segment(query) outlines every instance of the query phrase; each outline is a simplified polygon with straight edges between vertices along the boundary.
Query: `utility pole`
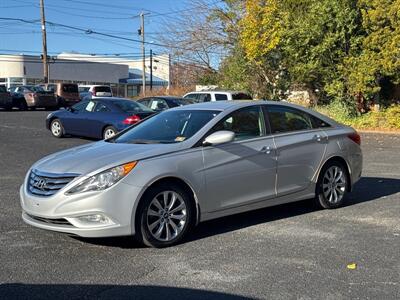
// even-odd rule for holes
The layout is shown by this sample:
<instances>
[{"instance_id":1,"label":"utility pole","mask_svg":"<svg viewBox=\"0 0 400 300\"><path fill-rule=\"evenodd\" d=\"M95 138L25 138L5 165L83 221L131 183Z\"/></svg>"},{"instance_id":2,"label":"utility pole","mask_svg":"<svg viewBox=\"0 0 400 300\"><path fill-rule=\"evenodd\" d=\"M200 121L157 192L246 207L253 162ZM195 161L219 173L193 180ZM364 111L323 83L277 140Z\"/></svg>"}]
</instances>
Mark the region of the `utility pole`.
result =
<instances>
[{"instance_id":1,"label":"utility pole","mask_svg":"<svg viewBox=\"0 0 400 300\"><path fill-rule=\"evenodd\" d=\"M47 43L46 26L45 13L44 4L44 0L40 0L41 18L41 23L43 51L43 58L42 56L43 64L43 71L44 83L49 83L49 77L47 55Z\"/></svg>"},{"instance_id":2,"label":"utility pole","mask_svg":"<svg viewBox=\"0 0 400 300\"><path fill-rule=\"evenodd\" d=\"M144 15L143 11L140 15L141 19L141 25L140 32L142 39L142 80L142 86L143 92L142 90L142 95L145 96L146 90L146 80L145 61L145 40L144 21Z\"/></svg>"},{"instance_id":3,"label":"utility pole","mask_svg":"<svg viewBox=\"0 0 400 300\"><path fill-rule=\"evenodd\" d=\"M153 53L151 48L150 50L150 89L152 92L153 84Z\"/></svg>"}]
</instances>

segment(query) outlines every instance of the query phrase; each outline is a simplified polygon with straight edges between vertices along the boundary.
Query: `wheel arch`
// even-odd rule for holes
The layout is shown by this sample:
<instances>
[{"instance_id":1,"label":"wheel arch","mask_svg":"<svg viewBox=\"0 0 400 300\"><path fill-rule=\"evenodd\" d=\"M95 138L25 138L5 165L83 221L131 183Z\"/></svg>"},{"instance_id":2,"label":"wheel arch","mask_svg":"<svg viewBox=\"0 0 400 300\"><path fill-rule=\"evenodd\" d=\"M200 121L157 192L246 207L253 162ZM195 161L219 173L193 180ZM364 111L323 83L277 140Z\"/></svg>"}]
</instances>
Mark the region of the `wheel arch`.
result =
<instances>
[{"instance_id":1,"label":"wheel arch","mask_svg":"<svg viewBox=\"0 0 400 300\"><path fill-rule=\"evenodd\" d=\"M185 180L179 177L171 175L166 176L154 179L151 183L144 188L139 197L139 200L134 210L132 228L135 229L137 228L138 214L140 209L139 209L144 197L149 190L151 188L157 185L164 184L175 184L183 188L191 197L194 203L194 207L196 212L195 226L199 223L200 217L200 208L197 196L194 189L193 189L192 185Z\"/></svg>"},{"instance_id":2,"label":"wheel arch","mask_svg":"<svg viewBox=\"0 0 400 300\"><path fill-rule=\"evenodd\" d=\"M318 183L321 174L320 174L325 165L331 162L338 162L344 165L346 169L348 179L347 184L347 188L349 192L352 190L351 168L347 160L341 156L335 155L328 158L322 163L320 168L318 172L317 181Z\"/></svg>"},{"instance_id":3,"label":"wheel arch","mask_svg":"<svg viewBox=\"0 0 400 300\"><path fill-rule=\"evenodd\" d=\"M106 124L102 126L100 136L103 140L104 136L104 132L107 127L114 127L112 128L116 129L116 133L118 133L118 130L117 129L113 124L109 123L104 123Z\"/></svg>"}]
</instances>

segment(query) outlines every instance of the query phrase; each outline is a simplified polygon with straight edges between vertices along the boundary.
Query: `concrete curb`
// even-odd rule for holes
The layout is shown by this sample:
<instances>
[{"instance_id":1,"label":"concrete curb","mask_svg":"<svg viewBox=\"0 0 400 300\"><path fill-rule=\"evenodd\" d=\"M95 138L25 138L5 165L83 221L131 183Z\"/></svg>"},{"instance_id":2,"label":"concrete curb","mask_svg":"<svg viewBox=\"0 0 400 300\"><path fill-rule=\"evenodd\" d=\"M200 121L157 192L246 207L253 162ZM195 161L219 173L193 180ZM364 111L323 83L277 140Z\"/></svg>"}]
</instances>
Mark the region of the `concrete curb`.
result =
<instances>
[{"instance_id":1,"label":"concrete curb","mask_svg":"<svg viewBox=\"0 0 400 300\"><path fill-rule=\"evenodd\" d=\"M379 134L396 135L400 135L400 130L396 131L392 131L388 130L389 131L381 130L369 130L357 129L356 128L357 132L362 133L372 133Z\"/></svg>"}]
</instances>

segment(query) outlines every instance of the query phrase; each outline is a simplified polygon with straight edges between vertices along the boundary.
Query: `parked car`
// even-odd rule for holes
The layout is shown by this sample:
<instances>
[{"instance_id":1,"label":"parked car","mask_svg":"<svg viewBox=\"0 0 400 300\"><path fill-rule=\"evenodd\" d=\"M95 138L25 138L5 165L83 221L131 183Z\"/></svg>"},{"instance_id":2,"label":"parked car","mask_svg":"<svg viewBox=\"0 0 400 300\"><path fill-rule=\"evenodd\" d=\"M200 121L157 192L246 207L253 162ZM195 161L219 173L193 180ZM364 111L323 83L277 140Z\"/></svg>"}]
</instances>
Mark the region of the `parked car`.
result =
<instances>
[{"instance_id":1,"label":"parked car","mask_svg":"<svg viewBox=\"0 0 400 300\"><path fill-rule=\"evenodd\" d=\"M24 94L19 92L15 92L16 88L17 87L12 87L8 88L8 92L9 91L12 98L13 106L13 107L17 107L20 110L27 110L27 106Z\"/></svg>"},{"instance_id":2,"label":"parked car","mask_svg":"<svg viewBox=\"0 0 400 300\"><path fill-rule=\"evenodd\" d=\"M261 101L254 102L234 101L195 104L166 110L107 140L81 146L45 157L31 167L20 190L23 221L39 228L69 233L85 237L97 237L134 235L148 246L163 247L177 243L199 222L233 214L280 204L313 198L318 205L324 208L337 208L345 203L346 195L361 176L362 164L362 155L359 136L356 131L314 111L298 106L285 103Z\"/></svg>"},{"instance_id":3,"label":"parked car","mask_svg":"<svg viewBox=\"0 0 400 300\"><path fill-rule=\"evenodd\" d=\"M13 102L11 94L7 90L5 86L1 85L0 86L0 108L4 108L6 110L11 110L13 106Z\"/></svg>"},{"instance_id":4,"label":"parked car","mask_svg":"<svg viewBox=\"0 0 400 300\"><path fill-rule=\"evenodd\" d=\"M54 112L48 115L46 119L46 128L50 130L53 136L60 138L67 134L102 139L110 138L118 132L130 126L155 113L154 111L141 104L130 100L118 98L98 98L88 101L83 101L67 109Z\"/></svg>"},{"instance_id":5,"label":"parked car","mask_svg":"<svg viewBox=\"0 0 400 300\"><path fill-rule=\"evenodd\" d=\"M15 93L24 95L25 103L22 105L30 109L42 108L51 109L55 109L58 105L57 100L53 92L49 91L45 91L42 87L38 86L31 86L25 85L27 86L19 86L14 88L13 92Z\"/></svg>"},{"instance_id":6,"label":"parked car","mask_svg":"<svg viewBox=\"0 0 400 300\"><path fill-rule=\"evenodd\" d=\"M140 103L156 111L162 111L171 108L190 104L194 104L195 103L194 99L169 96L156 96L152 97L148 97L136 100Z\"/></svg>"},{"instance_id":7,"label":"parked car","mask_svg":"<svg viewBox=\"0 0 400 300\"><path fill-rule=\"evenodd\" d=\"M220 91L215 90L211 91L207 91L191 92L184 95L183 98L189 98L193 99L197 102L223 101L228 100L252 100L252 97L248 94L243 92L235 91Z\"/></svg>"},{"instance_id":8,"label":"parked car","mask_svg":"<svg viewBox=\"0 0 400 300\"><path fill-rule=\"evenodd\" d=\"M79 87L79 91L80 95L84 95L82 94L85 93L84 98L80 98L83 100L87 100L99 98L109 97L113 97L113 95L112 90L110 86L102 85L80 85Z\"/></svg>"},{"instance_id":9,"label":"parked car","mask_svg":"<svg viewBox=\"0 0 400 300\"><path fill-rule=\"evenodd\" d=\"M57 83L53 84L46 84L41 86L47 91L51 91L56 95L59 107L68 107L73 105L77 103L81 100L79 94L78 85L74 83Z\"/></svg>"}]
</instances>

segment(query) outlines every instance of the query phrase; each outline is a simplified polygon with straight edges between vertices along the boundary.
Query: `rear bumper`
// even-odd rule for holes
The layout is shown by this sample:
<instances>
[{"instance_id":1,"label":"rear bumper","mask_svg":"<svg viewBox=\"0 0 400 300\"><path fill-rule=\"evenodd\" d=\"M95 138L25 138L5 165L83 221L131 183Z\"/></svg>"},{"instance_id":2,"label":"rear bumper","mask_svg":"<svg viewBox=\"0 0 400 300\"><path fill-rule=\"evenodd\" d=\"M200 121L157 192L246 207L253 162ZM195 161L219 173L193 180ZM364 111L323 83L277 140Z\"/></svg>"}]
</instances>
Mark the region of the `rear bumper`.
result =
<instances>
[{"instance_id":1,"label":"rear bumper","mask_svg":"<svg viewBox=\"0 0 400 300\"><path fill-rule=\"evenodd\" d=\"M50 107L52 108L57 107L58 104L56 98L34 98L36 99L26 101L29 108L30 107L43 107L45 108Z\"/></svg>"}]
</instances>

